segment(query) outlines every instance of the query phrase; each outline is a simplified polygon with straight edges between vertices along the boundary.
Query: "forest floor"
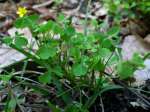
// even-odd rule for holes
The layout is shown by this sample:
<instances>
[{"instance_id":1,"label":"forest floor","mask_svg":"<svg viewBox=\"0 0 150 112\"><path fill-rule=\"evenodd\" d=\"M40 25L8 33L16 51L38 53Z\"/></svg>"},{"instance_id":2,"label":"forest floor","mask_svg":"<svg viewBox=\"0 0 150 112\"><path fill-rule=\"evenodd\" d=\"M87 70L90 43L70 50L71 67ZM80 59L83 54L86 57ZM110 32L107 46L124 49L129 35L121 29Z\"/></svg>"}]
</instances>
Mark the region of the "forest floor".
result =
<instances>
[{"instance_id":1,"label":"forest floor","mask_svg":"<svg viewBox=\"0 0 150 112\"><path fill-rule=\"evenodd\" d=\"M86 16L86 10L87 4L86 0L64 0L64 2L60 4L54 4L54 0L0 0L0 39L5 35L9 35L13 36L16 30L13 26L13 21L19 16L16 14L18 6L25 6L27 9L29 14L38 13L42 19L41 21L55 20L60 12L64 14L67 17L72 19L72 23L75 28L78 32L84 32L84 27L81 22L81 20L85 19L88 15L88 19L93 19L102 20L110 24L104 29L99 30L105 30L110 27L109 25L113 24L113 21L109 21L109 17L107 16L107 12L100 3L96 0L92 2L90 7L90 11ZM143 21L132 21L128 24L128 20L124 20L126 25L122 26L121 31L121 40L122 40L120 45L123 51L122 50L123 59L126 60L131 59L132 55L136 52L142 54L146 53L150 51L150 27ZM143 101L132 93L126 90L112 91L103 94L103 103L105 112L150 112L150 107L144 104ZM0 74L5 70L11 71L12 66L16 71L20 71L23 67L19 68L25 58L25 56L14 50L0 43ZM26 97L26 102L23 106L27 110L24 112L52 112L46 107L41 102L46 99L41 95L30 92L26 92L28 93L24 93ZM146 68L135 72L135 77L136 81L133 84L133 86L137 86L146 90L150 92L150 61L148 58L145 62ZM23 30L18 31L24 33L27 37L32 38L31 32L27 29L23 29ZM6 95L0 92L0 112L3 107L2 102ZM27 69L36 70L37 65L33 63L28 65ZM93 107L89 110L92 112L103 112L102 109L96 110L95 111ZM18 87L16 91L23 91L21 87ZM99 107L99 104L95 103L95 107ZM93 26L87 26L90 28ZM150 96L148 96L148 97L150 101ZM1 80L0 83L1 85Z\"/></svg>"}]
</instances>

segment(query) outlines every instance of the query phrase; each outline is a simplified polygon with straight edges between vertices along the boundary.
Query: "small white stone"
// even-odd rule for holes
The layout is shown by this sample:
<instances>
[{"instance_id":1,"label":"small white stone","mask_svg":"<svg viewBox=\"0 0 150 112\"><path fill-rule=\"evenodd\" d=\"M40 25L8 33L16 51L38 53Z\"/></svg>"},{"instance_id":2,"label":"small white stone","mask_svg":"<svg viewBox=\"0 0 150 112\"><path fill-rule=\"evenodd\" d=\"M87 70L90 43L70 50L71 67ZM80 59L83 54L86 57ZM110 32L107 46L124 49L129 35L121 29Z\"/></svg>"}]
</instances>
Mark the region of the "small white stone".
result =
<instances>
[{"instance_id":1,"label":"small white stone","mask_svg":"<svg viewBox=\"0 0 150 112\"><path fill-rule=\"evenodd\" d=\"M135 71L134 76L134 77L136 80L136 82L132 85L139 86L144 84L146 80L150 79L150 59L146 59L148 60L145 60L144 65L145 63L145 68L144 69Z\"/></svg>"}]
</instances>

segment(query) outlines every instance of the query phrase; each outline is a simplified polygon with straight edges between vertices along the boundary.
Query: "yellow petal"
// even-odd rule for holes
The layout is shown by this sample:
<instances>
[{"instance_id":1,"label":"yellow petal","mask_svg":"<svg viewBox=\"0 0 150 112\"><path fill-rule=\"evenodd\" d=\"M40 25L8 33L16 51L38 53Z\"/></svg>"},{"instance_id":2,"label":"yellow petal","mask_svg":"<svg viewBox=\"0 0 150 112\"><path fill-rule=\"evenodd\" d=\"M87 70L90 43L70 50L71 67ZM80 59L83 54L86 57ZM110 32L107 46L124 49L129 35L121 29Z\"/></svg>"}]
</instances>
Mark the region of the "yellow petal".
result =
<instances>
[{"instance_id":1,"label":"yellow petal","mask_svg":"<svg viewBox=\"0 0 150 112\"><path fill-rule=\"evenodd\" d=\"M17 14L20 16L18 17L23 17L27 12L26 8L24 7L19 7L17 11Z\"/></svg>"}]
</instances>

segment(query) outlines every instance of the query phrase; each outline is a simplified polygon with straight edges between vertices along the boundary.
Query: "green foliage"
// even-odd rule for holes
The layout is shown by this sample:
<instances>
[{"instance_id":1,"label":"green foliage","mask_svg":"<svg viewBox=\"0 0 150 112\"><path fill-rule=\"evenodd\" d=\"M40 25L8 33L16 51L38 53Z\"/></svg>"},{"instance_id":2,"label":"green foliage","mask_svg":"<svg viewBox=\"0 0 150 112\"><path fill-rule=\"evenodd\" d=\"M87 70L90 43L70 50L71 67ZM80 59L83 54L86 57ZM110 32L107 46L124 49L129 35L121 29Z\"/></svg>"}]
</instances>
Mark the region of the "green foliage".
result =
<instances>
[{"instance_id":1,"label":"green foliage","mask_svg":"<svg viewBox=\"0 0 150 112\"><path fill-rule=\"evenodd\" d=\"M132 58L131 61L132 64L139 67L144 67L144 59L137 53L135 53Z\"/></svg>"},{"instance_id":2,"label":"green foliage","mask_svg":"<svg viewBox=\"0 0 150 112\"><path fill-rule=\"evenodd\" d=\"M46 45L44 45L40 47L36 53L41 59L45 60L51 58L49 57L54 57L56 55L57 49L54 47Z\"/></svg>"},{"instance_id":3,"label":"green foliage","mask_svg":"<svg viewBox=\"0 0 150 112\"><path fill-rule=\"evenodd\" d=\"M135 67L130 64L130 62L126 61L127 62L122 62L118 64L118 66L117 71L120 76L121 79L125 79L133 76L134 70L135 72Z\"/></svg>"},{"instance_id":4,"label":"green foliage","mask_svg":"<svg viewBox=\"0 0 150 112\"><path fill-rule=\"evenodd\" d=\"M114 37L119 40L118 36L120 29L118 26L113 27L109 29L106 33L102 33L95 31L91 31L93 32L88 31L86 35L83 33L76 32L75 28L71 25L69 20L64 17L61 13L57 19L58 22L50 21L43 23L39 23L37 15L26 16L22 18L16 19L15 26L18 28L23 28L28 27L31 31L36 42L38 47L36 50L29 47L27 39L21 34L16 33L15 38L8 37L4 38L3 42L13 48L17 50L23 54L29 59L40 65L40 66L46 70L45 73L41 74L37 76L37 80L40 84L45 85L53 86L56 90L56 97L61 99L65 103L64 108L65 112L87 112L90 107L95 101L98 96L101 95L102 91L108 90L113 87L121 89L115 86L115 84L111 84L110 88L110 81L105 75L106 70L111 66L116 67L115 72L117 73L116 77L123 79L125 79L133 76L134 71L139 68L144 66L142 58L136 53L131 60L127 61L121 61L117 51L120 48L117 48L117 43L114 43L113 38ZM48 106L55 112L59 112L63 109L58 108L55 105L56 102L47 102ZM74 93L80 93L80 100L72 98ZM90 97L85 99L83 96L85 96L83 92L85 90L90 91L87 93ZM2 80L9 81L11 77L7 76L1 78ZM40 89L36 89L44 93L48 94L48 92ZM10 104L14 101L10 99ZM109 77L111 79L111 73ZM92 97L90 93L93 93ZM31 87L35 89L36 87ZM14 106L10 108L14 108Z\"/></svg>"},{"instance_id":5,"label":"green foliage","mask_svg":"<svg viewBox=\"0 0 150 112\"><path fill-rule=\"evenodd\" d=\"M73 69L73 74L76 76L84 76L87 72L87 67L86 67L81 63L79 64L75 64L72 69Z\"/></svg>"},{"instance_id":6,"label":"green foliage","mask_svg":"<svg viewBox=\"0 0 150 112\"><path fill-rule=\"evenodd\" d=\"M5 44L10 45L12 43L13 39L10 37L8 36L3 39L3 40Z\"/></svg>"},{"instance_id":7,"label":"green foliage","mask_svg":"<svg viewBox=\"0 0 150 112\"><path fill-rule=\"evenodd\" d=\"M104 4L104 5L108 10L109 14L113 15L117 21L121 19L122 17L127 16L130 18L136 18L140 17L145 14L149 14L150 12L150 1L148 0L103 0ZM137 17L137 14L140 14L140 16L138 15Z\"/></svg>"},{"instance_id":8,"label":"green foliage","mask_svg":"<svg viewBox=\"0 0 150 112\"><path fill-rule=\"evenodd\" d=\"M138 54L134 54L133 58L131 60L127 61L120 62L117 67L117 72L119 75L121 79L126 79L133 76L133 75L136 69L137 70L139 68L143 68L144 66L144 62L143 58L141 58Z\"/></svg>"},{"instance_id":9,"label":"green foliage","mask_svg":"<svg viewBox=\"0 0 150 112\"><path fill-rule=\"evenodd\" d=\"M23 46L27 46L28 42L26 38L22 37L17 37L15 40L14 44L19 48L22 48Z\"/></svg>"},{"instance_id":10,"label":"green foliage","mask_svg":"<svg viewBox=\"0 0 150 112\"><path fill-rule=\"evenodd\" d=\"M110 28L107 33L109 36L115 36L120 32L120 28L115 26L111 28Z\"/></svg>"},{"instance_id":11,"label":"green foliage","mask_svg":"<svg viewBox=\"0 0 150 112\"><path fill-rule=\"evenodd\" d=\"M16 22L15 20L14 26L17 28L22 28L26 27L33 28L37 22L39 18L39 16L37 15L31 15L29 16L25 16L21 18L18 18Z\"/></svg>"},{"instance_id":12,"label":"green foliage","mask_svg":"<svg viewBox=\"0 0 150 112\"><path fill-rule=\"evenodd\" d=\"M6 82L4 83L8 83L12 77L12 75L4 75L0 74L0 80Z\"/></svg>"},{"instance_id":13,"label":"green foliage","mask_svg":"<svg viewBox=\"0 0 150 112\"><path fill-rule=\"evenodd\" d=\"M48 84L51 82L51 76L52 78L51 73L49 70L48 72L47 72L39 77L39 80L41 83Z\"/></svg>"}]
</instances>

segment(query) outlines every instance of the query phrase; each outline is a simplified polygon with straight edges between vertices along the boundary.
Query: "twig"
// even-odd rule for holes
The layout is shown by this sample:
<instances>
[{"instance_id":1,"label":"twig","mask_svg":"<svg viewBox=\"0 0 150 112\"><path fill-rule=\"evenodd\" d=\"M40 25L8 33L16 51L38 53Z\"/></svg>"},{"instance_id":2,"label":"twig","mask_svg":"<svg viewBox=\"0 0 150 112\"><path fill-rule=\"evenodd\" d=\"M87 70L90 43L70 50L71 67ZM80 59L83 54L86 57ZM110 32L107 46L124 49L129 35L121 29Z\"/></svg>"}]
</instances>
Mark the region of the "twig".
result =
<instances>
[{"instance_id":1,"label":"twig","mask_svg":"<svg viewBox=\"0 0 150 112\"><path fill-rule=\"evenodd\" d=\"M24 73L31 74L32 73L33 74L42 75L44 73L41 72L29 70L25 70ZM24 71L18 71L14 73L13 74L13 75L17 75L22 73Z\"/></svg>"},{"instance_id":2,"label":"twig","mask_svg":"<svg viewBox=\"0 0 150 112\"><path fill-rule=\"evenodd\" d=\"M102 112L106 112L104 110L103 100L102 102L102 97L100 95L100 100L101 104L100 104L102 111Z\"/></svg>"},{"instance_id":3,"label":"twig","mask_svg":"<svg viewBox=\"0 0 150 112\"><path fill-rule=\"evenodd\" d=\"M65 15L74 16L78 16L76 17L80 16L78 14L81 7L84 1L85 0L81 0L78 6L76 6L78 7L72 10L67 11L69 10L66 11L64 9L63 12ZM84 17L85 19L85 16Z\"/></svg>"},{"instance_id":4,"label":"twig","mask_svg":"<svg viewBox=\"0 0 150 112\"><path fill-rule=\"evenodd\" d=\"M21 104L26 107L39 108L49 109L49 107L47 106L42 105L38 104Z\"/></svg>"},{"instance_id":5,"label":"twig","mask_svg":"<svg viewBox=\"0 0 150 112\"><path fill-rule=\"evenodd\" d=\"M89 0L88 3L86 10L85 25L84 26L84 34L87 35L87 23L89 11L90 6L91 2L91 0Z\"/></svg>"},{"instance_id":6,"label":"twig","mask_svg":"<svg viewBox=\"0 0 150 112\"><path fill-rule=\"evenodd\" d=\"M35 5L31 8L35 9L38 8L45 7L52 4L54 1L52 0L50 0L41 4Z\"/></svg>"},{"instance_id":7,"label":"twig","mask_svg":"<svg viewBox=\"0 0 150 112\"><path fill-rule=\"evenodd\" d=\"M103 72L104 74L112 78L112 80L123 87L127 90L131 92L141 99L143 102L149 106L150 106L150 102L146 100L145 96L144 98L143 95L140 94L136 92L131 89L125 84L118 79L114 78L109 74L105 72Z\"/></svg>"},{"instance_id":8,"label":"twig","mask_svg":"<svg viewBox=\"0 0 150 112\"><path fill-rule=\"evenodd\" d=\"M36 84L41 84L31 79L24 77L19 76L15 76L15 78L24 79L20 82L28 81L32 82Z\"/></svg>"}]
</instances>

